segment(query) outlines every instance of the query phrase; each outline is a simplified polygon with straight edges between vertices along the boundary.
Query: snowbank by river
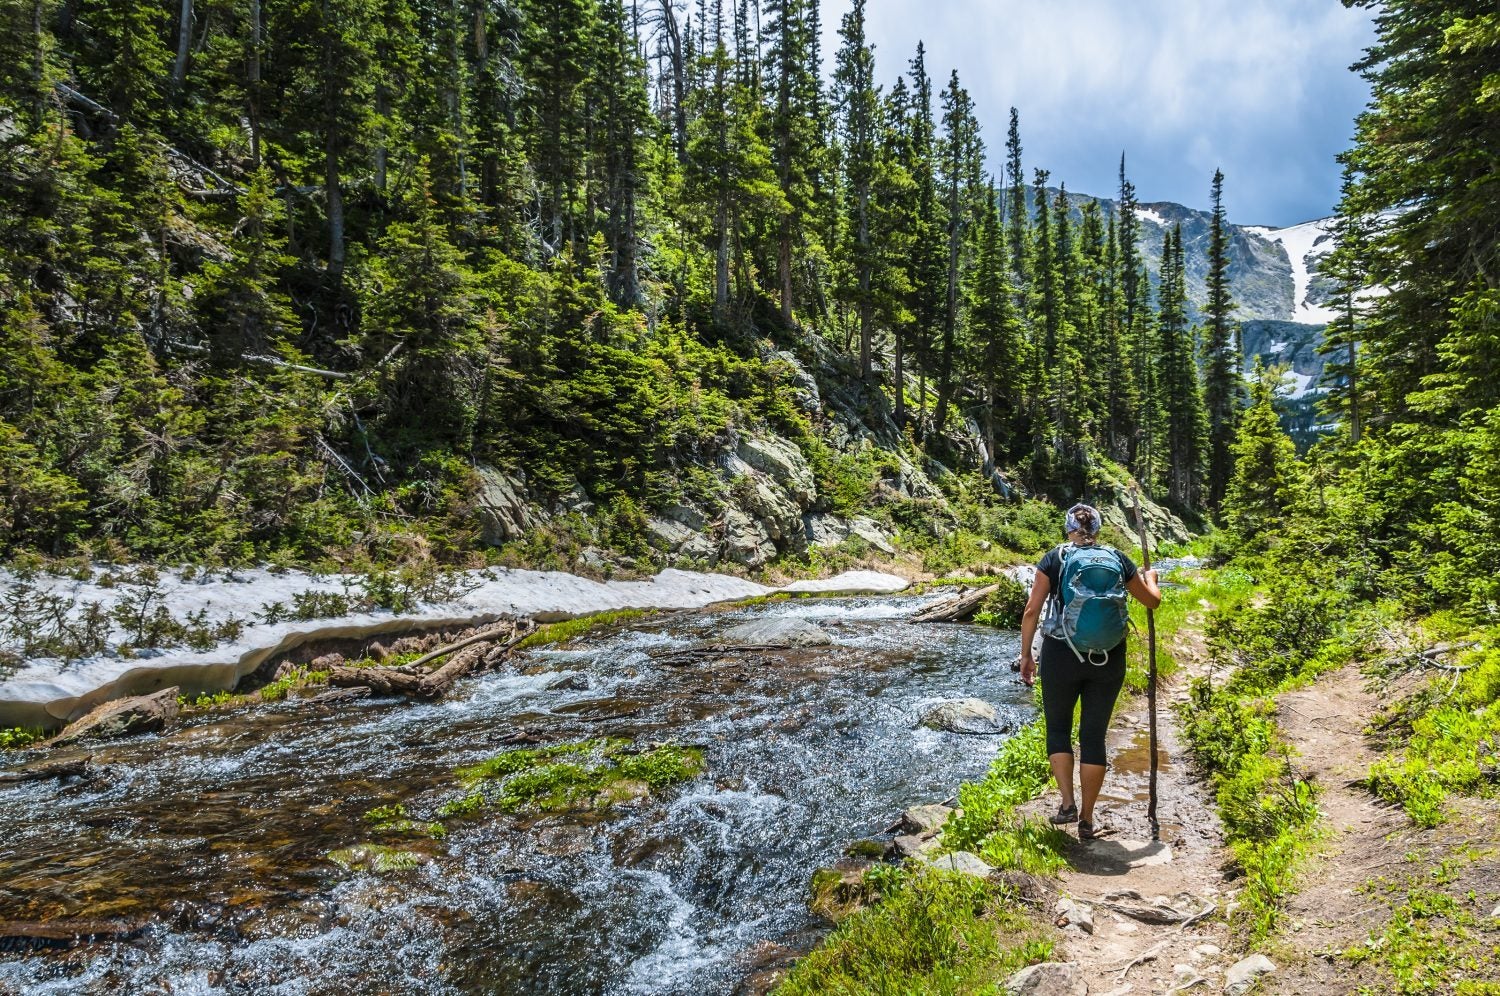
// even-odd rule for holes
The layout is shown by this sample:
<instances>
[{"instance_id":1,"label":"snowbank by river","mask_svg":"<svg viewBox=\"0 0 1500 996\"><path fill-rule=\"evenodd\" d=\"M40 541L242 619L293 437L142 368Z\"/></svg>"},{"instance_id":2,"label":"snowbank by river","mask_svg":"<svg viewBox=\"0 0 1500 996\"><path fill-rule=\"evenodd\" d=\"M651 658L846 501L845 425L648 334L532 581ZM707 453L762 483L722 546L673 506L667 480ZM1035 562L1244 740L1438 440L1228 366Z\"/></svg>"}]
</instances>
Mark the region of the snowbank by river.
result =
<instances>
[{"instance_id":1,"label":"snowbank by river","mask_svg":"<svg viewBox=\"0 0 1500 996\"><path fill-rule=\"evenodd\" d=\"M140 650L130 657L108 654L72 662L33 659L0 685L0 726L53 727L77 717L103 701L177 685L190 694L228 689L270 657L312 640L368 637L392 632L472 626L525 615L546 623L617 609L686 609L784 591L836 594L891 594L908 587L904 578L873 572L856 572L774 588L731 576L667 570L648 581L594 581L563 573L500 569L472 572L465 578L464 595L398 614L382 610L311 621L263 622L264 607L276 603L290 604L299 593L342 594L348 589L344 578L252 570L187 578L168 572L160 577L161 602L178 618L199 612L198 621L211 624L234 618L245 622L240 636L211 650ZM128 594L128 586L100 584L101 574L89 580L47 576L37 579L38 586L82 608L97 602L106 612ZM15 579L0 571L0 584L10 585Z\"/></svg>"}]
</instances>

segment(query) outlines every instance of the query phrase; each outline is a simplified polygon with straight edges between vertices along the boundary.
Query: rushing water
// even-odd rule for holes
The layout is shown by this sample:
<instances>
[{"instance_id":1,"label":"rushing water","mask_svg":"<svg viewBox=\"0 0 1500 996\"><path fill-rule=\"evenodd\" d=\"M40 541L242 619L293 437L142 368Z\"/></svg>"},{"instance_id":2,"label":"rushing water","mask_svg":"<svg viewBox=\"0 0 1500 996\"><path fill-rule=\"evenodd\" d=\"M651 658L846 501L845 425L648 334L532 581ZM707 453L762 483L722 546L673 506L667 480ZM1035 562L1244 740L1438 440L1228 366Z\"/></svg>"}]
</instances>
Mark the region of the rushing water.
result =
<instances>
[{"instance_id":1,"label":"rushing water","mask_svg":"<svg viewBox=\"0 0 1500 996\"><path fill-rule=\"evenodd\" d=\"M34 783L0 791L0 919L147 917L151 926L134 939L66 951L0 953L0 992L375 993L731 993L767 952L807 948L825 928L805 908L809 875L855 840L880 833L906 805L944 800L961 781L982 774L1001 738L956 736L914 727L923 707L943 698L979 696L1020 722L1031 713L1030 696L1009 668L1018 648L1015 634L964 626L914 626L901 621L920 605L910 597L798 601L687 615L584 641L568 651L540 651L466 682L449 700L425 706L376 699L324 709L294 702L251 713L199 718L163 737L140 738L93 751L104 777L70 784ZM398 802L420 818L461 792L452 770L508 749L522 732L549 743L604 736L699 745L708 763L703 776L638 807L587 815L515 817L493 812L453 824L446 840L402 843L432 856L417 870L383 876L345 872L324 857L329 850L372 839L364 811ZM817 622L834 635L835 647L669 663L663 655L711 642L727 626L766 616L797 616ZM567 673L588 688L548 689Z\"/></svg>"}]
</instances>

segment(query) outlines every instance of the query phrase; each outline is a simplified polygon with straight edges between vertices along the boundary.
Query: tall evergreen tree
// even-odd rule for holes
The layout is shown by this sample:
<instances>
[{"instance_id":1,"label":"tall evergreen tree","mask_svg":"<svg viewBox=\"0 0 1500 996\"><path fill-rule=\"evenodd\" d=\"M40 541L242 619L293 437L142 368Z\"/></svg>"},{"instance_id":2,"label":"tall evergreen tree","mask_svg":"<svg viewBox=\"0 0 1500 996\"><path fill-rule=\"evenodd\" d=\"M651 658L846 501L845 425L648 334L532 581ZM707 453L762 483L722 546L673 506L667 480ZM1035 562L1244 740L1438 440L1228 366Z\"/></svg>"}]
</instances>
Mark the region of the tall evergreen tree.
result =
<instances>
[{"instance_id":1,"label":"tall evergreen tree","mask_svg":"<svg viewBox=\"0 0 1500 996\"><path fill-rule=\"evenodd\" d=\"M1229 318L1235 306L1230 297L1228 270L1229 231L1223 203L1223 173L1216 169L1211 190L1212 214L1207 285L1208 298L1205 309L1204 366L1204 395L1209 425L1209 463L1207 497L1209 508L1217 510L1222 503L1234 469L1232 452L1241 401L1240 357L1237 350L1238 331Z\"/></svg>"},{"instance_id":2,"label":"tall evergreen tree","mask_svg":"<svg viewBox=\"0 0 1500 996\"><path fill-rule=\"evenodd\" d=\"M954 368L962 306L961 286L966 245L974 211L975 194L978 190L983 150L971 100L955 70L942 94L944 135L940 151L939 170L947 212L947 278L941 342L938 347L937 392L934 428L939 434L944 432L954 388Z\"/></svg>"},{"instance_id":3,"label":"tall evergreen tree","mask_svg":"<svg viewBox=\"0 0 1500 996\"><path fill-rule=\"evenodd\" d=\"M842 39L834 75L835 95L840 115L840 128L846 189L845 221L847 253L853 277L844 294L857 311L860 374L866 381L871 377L874 318L873 283L878 251L872 240L871 221L873 210L871 199L877 164L877 130L880 109L879 90L874 81L874 48L866 41L865 0L854 0L853 9L843 17L840 33Z\"/></svg>"},{"instance_id":4,"label":"tall evergreen tree","mask_svg":"<svg viewBox=\"0 0 1500 996\"><path fill-rule=\"evenodd\" d=\"M1208 431L1207 413L1203 401L1194 337L1187 315L1186 276L1182 229L1179 222L1168 234L1163 253L1160 298L1158 356L1155 397L1161 414L1161 452L1158 464L1164 470L1168 501L1185 512L1202 507Z\"/></svg>"}]
</instances>

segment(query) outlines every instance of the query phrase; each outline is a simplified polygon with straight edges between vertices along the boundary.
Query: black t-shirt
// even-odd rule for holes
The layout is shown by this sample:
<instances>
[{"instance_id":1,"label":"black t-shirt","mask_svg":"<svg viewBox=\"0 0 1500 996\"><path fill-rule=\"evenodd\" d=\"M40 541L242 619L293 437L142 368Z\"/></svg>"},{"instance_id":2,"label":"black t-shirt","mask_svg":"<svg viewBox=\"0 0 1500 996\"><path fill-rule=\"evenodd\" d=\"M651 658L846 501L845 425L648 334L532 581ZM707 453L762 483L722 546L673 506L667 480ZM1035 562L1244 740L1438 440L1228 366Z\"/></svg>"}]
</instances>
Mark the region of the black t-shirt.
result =
<instances>
[{"instance_id":1,"label":"black t-shirt","mask_svg":"<svg viewBox=\"0 0 1500 996\"><path fill-rule=\"evenodd\" d=\"M1062 559L1060 547L1052 547L1037 564L1037 571L1047 576L1051 584L1049 598L1061 590ZM1121 564L1121 582L1127 586L1137 575L1139 569L1127 555L1110 547L1100 547L1104 549L1111 549L1119 557Z\"/></svg>"}]
</instances>

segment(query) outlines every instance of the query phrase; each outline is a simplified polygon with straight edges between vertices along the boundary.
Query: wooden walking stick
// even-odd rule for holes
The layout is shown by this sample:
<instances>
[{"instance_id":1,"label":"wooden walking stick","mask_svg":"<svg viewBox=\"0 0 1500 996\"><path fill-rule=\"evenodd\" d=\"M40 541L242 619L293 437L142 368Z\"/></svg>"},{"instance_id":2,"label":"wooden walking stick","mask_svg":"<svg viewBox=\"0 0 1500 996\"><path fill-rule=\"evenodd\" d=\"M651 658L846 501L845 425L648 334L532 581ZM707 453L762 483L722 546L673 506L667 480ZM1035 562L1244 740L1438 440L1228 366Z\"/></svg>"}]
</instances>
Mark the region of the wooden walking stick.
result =
<instances>
[{"instance_id":1,"label":"wooden walking stick","mask_svg":"<svg viewBox=\"0 0 1500 996\"><path fill-rule=\"evenodd\" d=\"M1160 828L1157 816L1158 782L1157 687L1156 635L1154 621L1154 610L1147 608L1148 670L1148 687L1147 691L1149 718L1149 775L1148 818L1151 828L1153 841L1160 841ZM1142 553L1143 571L1151 570L1151 558L1148 535L1138 492L1132 492L1134 507Z\"/></svg>"}]
</instances>

